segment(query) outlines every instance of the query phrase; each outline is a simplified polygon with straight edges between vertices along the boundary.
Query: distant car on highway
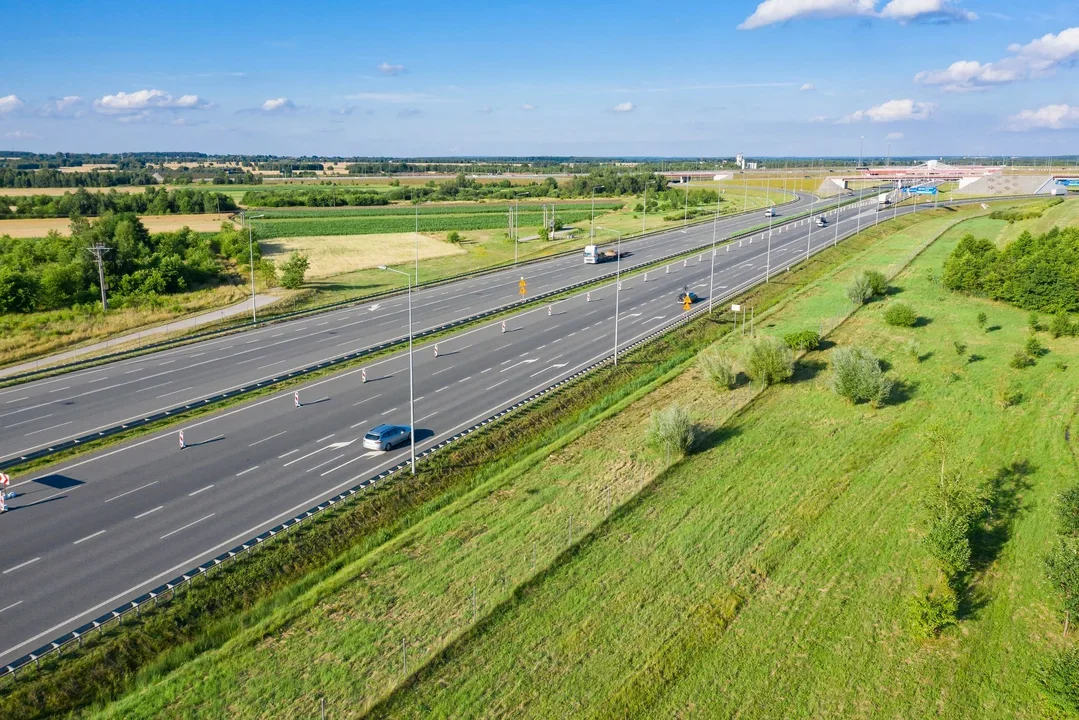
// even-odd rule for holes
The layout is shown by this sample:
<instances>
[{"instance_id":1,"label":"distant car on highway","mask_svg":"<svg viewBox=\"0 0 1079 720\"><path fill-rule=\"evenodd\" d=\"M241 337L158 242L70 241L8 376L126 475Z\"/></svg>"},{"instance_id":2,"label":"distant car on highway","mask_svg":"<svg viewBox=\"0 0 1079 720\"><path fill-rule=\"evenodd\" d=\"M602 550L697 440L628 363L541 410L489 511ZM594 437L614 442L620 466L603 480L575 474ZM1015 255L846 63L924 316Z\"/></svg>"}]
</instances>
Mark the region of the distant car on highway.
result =
<instances>
[{"instance_id":1,"label":"distant car on highway","mask_svg":"<svg viewBox=\"0 0 1079 720\"><path fill-rule=\"evenodd\" d=\"M380 424L364 435L363 442L364 448L371 450L380 450L385 451L408 442L411 437L411 428L407 426L384 424Z\"/></svg>"},{"instance_id":2,"label":"distant car on highway","mask_svg":"<svg viewBox=\"0 0 1079 720\"><path fill-rule=\"evenodd\" d=\"M776 211L774 207L770 207L766 210L765 215L767 217L776 217L777 215Z\"/></svg>"},{"instance_id":3,"label":"distant car on highway","mask_svg":"<svg viewBox=\"0 0 1079 720\"><path fill-rule=\"evenodd\" d=\"M818 227L822 227L826 226L827 222L826 218L822 216L818 216L816 219L816 224Z\"/></svg>"},{"instance_id":4,"label":"distant car on highway","mask_svg":"<svg viewBox=\"0 0 1079 720\"><path fill-rule=\"evenodd\" d=\"M689 290L688 286L686 286L678 293L677 299L679 304L684 304L687 295L691 304L696 302L700 299L697 295Z\"/></svg>"}]
</instances>

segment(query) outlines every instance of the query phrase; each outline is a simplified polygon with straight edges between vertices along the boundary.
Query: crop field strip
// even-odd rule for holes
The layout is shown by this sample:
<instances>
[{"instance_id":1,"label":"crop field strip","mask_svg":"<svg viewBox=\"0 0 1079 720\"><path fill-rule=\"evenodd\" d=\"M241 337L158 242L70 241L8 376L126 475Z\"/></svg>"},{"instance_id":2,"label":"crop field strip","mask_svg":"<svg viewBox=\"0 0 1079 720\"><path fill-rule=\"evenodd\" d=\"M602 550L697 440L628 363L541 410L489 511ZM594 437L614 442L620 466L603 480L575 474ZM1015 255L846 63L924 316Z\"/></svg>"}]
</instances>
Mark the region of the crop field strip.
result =
<instances>
[{"instance_id":1,"label":"crop field strip","mask_svg":"<svg viewBox=\"0 0 1079 720\"><path fill-rule=\"evenodd\" d=\"M410 215L335 218L325 216L259 221L256 226L261 238L331 235L353 235L410 232L416 230L417 220ZM469 214L428 214L419 216L418 227L419 232L469 231L499 229L507 225L506 213L473 213ZM528 233L529 228L538 228L543 222L542 212L519 212L518 223L523 236ZM557 211L558 218L565 224L578 223L591 217L590 209Z\"/></svg>"},{"instance_id":2,"label":"crop field strip","mask_svg":"<svg viewBox=\"0 0 1079 720\"><path fill-rule=\"evenodd\" d=\"M339 207L295 207L258 210L267 219L284 219L322 217L350 217L395 216L454 215L489 214L506 215L510 206L505 201L461 204L440 204L361 206ZM591 210L591 205L586 202L557 201L553 201L556 212ZM617 209L626 205L628 201L597 201L595 207L597 211ZM531 203L520 203L516 209L521 213L542 213L543 204ZM553 203L544 203L549 206Z\"/></svg>"}]
</instances>

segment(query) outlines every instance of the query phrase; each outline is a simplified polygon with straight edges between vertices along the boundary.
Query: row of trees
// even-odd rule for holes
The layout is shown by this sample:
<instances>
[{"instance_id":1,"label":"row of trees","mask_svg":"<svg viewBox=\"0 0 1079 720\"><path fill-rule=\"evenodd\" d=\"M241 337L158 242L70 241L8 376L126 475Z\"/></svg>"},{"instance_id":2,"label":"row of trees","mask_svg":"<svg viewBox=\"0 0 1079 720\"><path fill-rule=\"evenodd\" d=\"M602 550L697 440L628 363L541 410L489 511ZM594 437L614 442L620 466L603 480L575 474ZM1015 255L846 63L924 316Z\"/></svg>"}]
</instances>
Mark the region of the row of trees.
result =
<instances>
[{"instance_id":1,"label":"row of trees","mask_svg":"<svg viewBox=\"0 0 1079 720\"><path fill-rule=\"evenodd\" d=\"M93 170L85 172L62 172L56 169L21 169L3 166L0 170L0 188L57 188L104 187L157 184L152 171L146 169L132 170Z\"/></svg>"},{"instance_id":2,"label":"row of trees","mask_svg":"<svg viewBox=\"0 0 1079 720\"><path fill-rule=\"evenodd\" d=\"M245 206L254 207L323 207L388 205L390 201L386 193L343 186L306 186L302 189L268 189L249 191L244 194L242 202Z\"/></svg>"},{"instance_id":3,"label":"row of trees","mask_svg":"<svg viewBox=\"0 0 1079 720\"><path fill-rule=\"evenodd\" d=\"M73 218L69 236L53 232L44 238L24 239L0 238L0 312L28 312L96 303L100 295L97 265L87 247L99 243L111 248L104 256L105 277L112 305L119 306L151 296L164 295L220 282L240 264L247 265L249 252L247 235L230 224L224 223L219 232L209 236L184 228L174 232L150 234L135 215L108 213L92 224L82 217ZM260 260L257 243L254 252L260 275L266 280L273 267Z\"/></svg>"},{"instance_id":4,"label":"row of trees","mask_svg":"<svg viewBox=\"0 0 1079 720\"><path fill-rule=\"evenodd\" d=\"M182 214L235 211L239 208L231 197L221 193L189 188L171 190L149 186L143 193L110 191L92 193L83 188L61 196L37 195L14 197L0 196L0 218L44 218L82 216L99 216L109 213L136 213L148 215Z\"/></svg>"},{"instance_id":5,"label":"row of trees","mask_svg":"<svg viewBox=\"0 0 1079 720\"><path fill-rule=\"evenodd\" d=\"M977 238L970 234L963 237L945 262L942 278L944 286L954 291L1006 302L1028 310L1053 313L1079 311L1079 228L1070 227L1065 229L1055 228L1037 237L1026 231L1001 251L989 240Z\"/></svg>"}]
</instances>

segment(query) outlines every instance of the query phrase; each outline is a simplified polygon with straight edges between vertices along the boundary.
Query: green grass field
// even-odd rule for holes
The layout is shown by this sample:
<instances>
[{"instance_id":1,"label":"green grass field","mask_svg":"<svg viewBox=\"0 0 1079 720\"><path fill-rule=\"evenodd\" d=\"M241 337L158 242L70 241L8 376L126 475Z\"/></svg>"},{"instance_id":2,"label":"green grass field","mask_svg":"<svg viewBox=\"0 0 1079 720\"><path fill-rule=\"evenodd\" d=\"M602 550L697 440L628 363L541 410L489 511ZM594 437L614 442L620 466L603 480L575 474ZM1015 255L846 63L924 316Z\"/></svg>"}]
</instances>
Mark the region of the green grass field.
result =
<instances>
[{"instance_id":1,"label":"green grass field","mask_svg":"<svg viewBox=\"0 0 1079 720\"><path fill-rule=\"evenodd\" d=\"M930 249L893 283L931 322L899 332L882 324L880 303L863 309L831 336L834 343L867 343L889 360L908 397L881 410L847 406L823 387L828 351L807 357L795 383L759 394L745 385L729 395L714 392L692 367L578 438L570 438L548 458L514 469L322 584L257 628L109 708L109 717L248 717L311 714L325 695L330 716L354 716L375 698L390 698L377 715L662 716L833 717L1044 717L1048 712L1034 676L1038 659L1056 644L1060 628L1047 603L1039 557L1049 533L1048 498L1076 475L1062 435L1075 401L1075 377L1053 368L1057 357L1079 361L1077 341L1050 341L1051 353L1017 378L1028 398L1018 407L1002 410L991 399L1007 358L1025 335L1025 312L944 294L926 279L965 230L960 225ZM959 628L928 644L909 639L901 621L906 599L932 572L920 542L919 491L931 470L920 432L933 421L957 427L957 455L973 472L990 475L1019 460L1030 462L1017 514L1007 516L1008 542L987 550ZM770 334L837 321L851 310L841 291L849 275L866 267L897 273L920 247L957 218L943 211L904 226L757 321ZM702 450L672 468L639 441L648 412L676 398L686 404L708 434ZM950 345L958 337L985 359L960 362ZM983 334L973 320L983 306L1000 330ZM914 336L927 358L916 363L901 348Z\"/></svg>"}]
</instances>

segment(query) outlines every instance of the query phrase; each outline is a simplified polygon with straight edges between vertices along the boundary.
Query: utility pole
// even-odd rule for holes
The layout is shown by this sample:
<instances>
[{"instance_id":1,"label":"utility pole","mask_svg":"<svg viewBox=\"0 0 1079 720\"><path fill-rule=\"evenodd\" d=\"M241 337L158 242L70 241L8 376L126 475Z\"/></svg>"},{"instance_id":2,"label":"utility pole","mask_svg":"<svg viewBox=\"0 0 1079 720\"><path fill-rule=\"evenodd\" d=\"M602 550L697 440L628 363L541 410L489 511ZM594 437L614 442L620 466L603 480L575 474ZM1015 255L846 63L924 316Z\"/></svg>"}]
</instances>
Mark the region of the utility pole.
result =
<instances>
[{"instance_id":1,"label":"utility pole","mask_svg":"<svg viewBox=\"0 0 1079 720\"><path fill-rule=\"evenodd\" d=\"M107 303L106 287L103 266L104 258L104 254L112 249L100 243L96 244L86 249L93 254L98 268L99 282L103 312L107 312L108 308Z\"/></svg>"}]
</instances>

